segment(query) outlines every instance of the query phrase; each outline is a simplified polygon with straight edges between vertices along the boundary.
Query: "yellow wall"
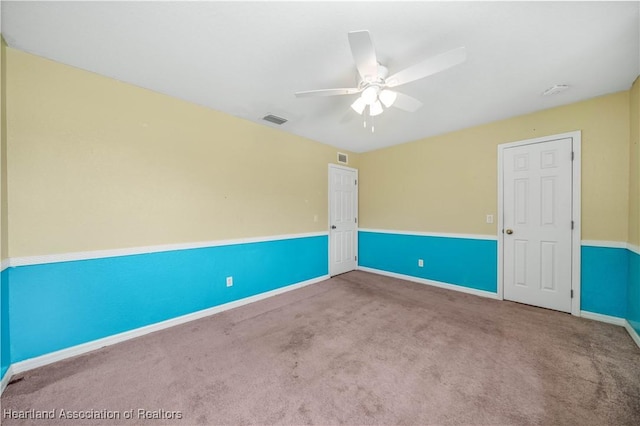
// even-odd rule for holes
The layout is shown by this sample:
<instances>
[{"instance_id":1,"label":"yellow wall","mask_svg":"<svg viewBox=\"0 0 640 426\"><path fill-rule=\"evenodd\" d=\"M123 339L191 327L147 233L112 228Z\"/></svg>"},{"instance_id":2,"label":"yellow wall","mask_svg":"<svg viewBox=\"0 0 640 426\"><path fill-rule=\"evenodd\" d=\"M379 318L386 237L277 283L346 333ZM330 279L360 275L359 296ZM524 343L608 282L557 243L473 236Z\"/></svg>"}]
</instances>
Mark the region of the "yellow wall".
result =
<instances>
[{"instance_id":1,"label":"yellow wall","mask_svg":"<svg viewBox=\"0 0 640 426\"><path fill-rule=\"evenodd\" d=\"M8 219L12 230L7 253L10 257L307 232L327 230L327 164L335 162L337 149L280 131L8 48L5 65L8 130L7 135L9 199ZM350 166L360 169L360 227L369 228L476 234L496 234L496 225L485 224L485 214L497 214L497 144L582 129L582 239L638 242L638 187L639 83L631 90L359 155L350 153ZM629 159L630 128L636 162Z\"/></svg>"},{"instance_id":2,"label":"yellow wall","mask_svg":"<svg viewBox=\"0 0 640 426\"><path fill-rule=\"evenodd\" d=\"M497 148L499 144L582 129L582 239L626 241L628 224L629 132L629 92L625 91L565 106L559 107L371 152L360 155L360 226L364 228L471 234L497 234L496 224L486 224L486 214L497 214Z\"/></svg>"},{"instance_id":3,"label":"yellow wall","mask_svg":"<svg viewBox=\"0 0 640 426\"><path fill-rule=\"evenodd\" d=\"M630 92L630 146L629 193L629 236L628 241L635 245L640 245L640 146L640 77L635 80Z\"/></svg>"},{"instance_id":4,"label":"yellow wall","mask_svg":"<svg viewBox=\"0 0 640 426\"><path fill-rule=\"evenodd\" d=\"M8 254L13 257L151 245L322 231L327 230L328 164L336 161L337 149L257 124L15 50L7 47L7 88L9 209L8 213L11 230ZM355 155L351 154L349 166L355 166Z\"/></svg>"},{"instance_id":5,"label":"yellow wall","mask_svg":"<svg viewBox=\"0 0 640 426\"><path fill-rule=\"evenodd\" d=\"M5 58L7 45L4 39L0 35L0 259L4 260L8 258L8 230L7 177L7 141L6 132L7 128L6 123L6 62Z\"/></svg>"}]
</instances>

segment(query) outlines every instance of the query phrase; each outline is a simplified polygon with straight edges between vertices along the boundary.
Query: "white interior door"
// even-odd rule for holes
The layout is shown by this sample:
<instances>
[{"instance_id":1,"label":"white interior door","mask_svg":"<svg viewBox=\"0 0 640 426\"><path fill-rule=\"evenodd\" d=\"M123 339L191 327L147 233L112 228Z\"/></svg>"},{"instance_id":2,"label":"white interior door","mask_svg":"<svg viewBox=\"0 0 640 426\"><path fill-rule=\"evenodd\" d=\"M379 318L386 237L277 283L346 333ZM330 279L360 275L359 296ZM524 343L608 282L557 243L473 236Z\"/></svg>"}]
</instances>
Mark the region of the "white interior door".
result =
<instances>
[{"instance_id":1,"label":"white interior door","mask_svg":"<svg viewBox=\"0 0 640 426\"><path fill-rule=\"evenodd\" d=\"M335 165L329 165L329 220L330 232L329 236L330 258L330 275L333 276L357 269L357 212L358 202L357 179L357 170Z\"/></svg>"},{"instance_id":2,"label":"white interior door","mask_svg":"<svg viewBox=\"0 0 640 426\"><path fill-rule=\"evenodd\" d=\"M510 300L571 313L572 256L572 138L559 139L505 148L503 155L503 254L504 298Z\"/></svg>"}]
</instances>

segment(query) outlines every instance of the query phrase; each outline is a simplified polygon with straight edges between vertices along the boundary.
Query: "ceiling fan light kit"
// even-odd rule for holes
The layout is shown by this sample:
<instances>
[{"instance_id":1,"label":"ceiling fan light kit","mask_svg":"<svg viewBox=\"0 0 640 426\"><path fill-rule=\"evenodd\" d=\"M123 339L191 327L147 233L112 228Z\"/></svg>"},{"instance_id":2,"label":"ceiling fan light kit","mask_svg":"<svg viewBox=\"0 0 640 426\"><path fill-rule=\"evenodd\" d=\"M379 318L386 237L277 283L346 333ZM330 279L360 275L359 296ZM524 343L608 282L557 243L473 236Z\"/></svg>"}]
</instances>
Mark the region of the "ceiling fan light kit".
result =
<instances>
[{"instance_id":1,"label":"ceiling fan light kit","mask_svg":"<svg viewBox=\"0 0 640 426\"><path fill-rule=\"evenodd\" d=\"M427 59L390 76L387 68L378 63L376 53L368 30L348 32L348 37L351 50L358 71L356 88L327 89L297 92L295 97L328 96L356 94L360 95L351 105L352 110L361 115L366 114L368 106L368 116L373 117L379 115L387 108L392 106L408 112L414 112L423 105L420 101L410 96L390 89L434 74L466 61L466 51L464 46ZM366 117L363 125L366 129Z\"/></svg>"},{"instance_id":2,"label":"ceiling fan light kit","mask_svg":"<svg viewBox=\"0 0 640 426\"><path fill-rule=\"evenodd\" d=\"M383 112L383 108L381 102L377 100L369 106L369 110L371 117L379 115Z\"/></svg>"},{"instance_id":3,"label":"ceiling fan light kit","mask_svg":"<svg viewBox=\"0 0 640 426\"><path fill-rule=\"evenodd\" d=\"M361 94L361 99L366 103L364 104L370 105L377 101L378 93L379 89L378 87L373 85L370 85L364 89Z\"/></svg>"}]
</instances>

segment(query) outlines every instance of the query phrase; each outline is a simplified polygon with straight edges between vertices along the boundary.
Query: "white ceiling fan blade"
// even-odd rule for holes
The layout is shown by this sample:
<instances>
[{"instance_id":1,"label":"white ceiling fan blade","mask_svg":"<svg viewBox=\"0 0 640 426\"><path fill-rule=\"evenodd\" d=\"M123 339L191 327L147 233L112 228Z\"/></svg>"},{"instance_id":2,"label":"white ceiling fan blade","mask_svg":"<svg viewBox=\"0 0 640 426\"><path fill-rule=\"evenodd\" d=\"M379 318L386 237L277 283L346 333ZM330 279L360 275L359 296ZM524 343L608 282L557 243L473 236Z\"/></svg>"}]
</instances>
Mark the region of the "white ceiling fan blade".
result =
<instances>
[{"instance_id":1,"label":"white ceiling fan blade","mask_svg":"<svg viewBox=\"0 0 640 426\"><path fill-rule=\"evenodd\" d=\"M397 96L393 105L395 107L408 112L414 112L424 104L420 101L412 97L396 91Z\"/></svg>"},{"instance_id":2,"label":"white ceiling fan blade","mask_svg":"<svg viewBox=\"0 0 640 426\"><path fill-rule=\"evenodd\" d=\"M324 96L347 95L352 94L359 93L360 89L356 88L338 88L336 89L325 89L315 90L296 92L295 95L297 97L305 97Z\"/></svg>"},{"instance_id":3,"label":"white ceiling fan blade","mask_svg":"<svg viewBox=\"0 0 640 426\"><path fill-rule=\"evenodd\" d=\"M364 81L372 81L376 79L378 75L378 63L375 51L369 32L365 30L361 31L353 31L348 33L348 37L353 57L360 75Z\"/></svg>"},{"instance_id":4,"label":"white ceiling fan blade","mask_svg":"<svg viewBox=\"0 0 640 426\"><path fill-rule=\"evenodd\" d=\"M462 47L456 49L443 53L425 60L401 71L387 78L386 81L388 87L394 87L427 77L466 61L466 49Z\"/></svg>"}]
</instances>

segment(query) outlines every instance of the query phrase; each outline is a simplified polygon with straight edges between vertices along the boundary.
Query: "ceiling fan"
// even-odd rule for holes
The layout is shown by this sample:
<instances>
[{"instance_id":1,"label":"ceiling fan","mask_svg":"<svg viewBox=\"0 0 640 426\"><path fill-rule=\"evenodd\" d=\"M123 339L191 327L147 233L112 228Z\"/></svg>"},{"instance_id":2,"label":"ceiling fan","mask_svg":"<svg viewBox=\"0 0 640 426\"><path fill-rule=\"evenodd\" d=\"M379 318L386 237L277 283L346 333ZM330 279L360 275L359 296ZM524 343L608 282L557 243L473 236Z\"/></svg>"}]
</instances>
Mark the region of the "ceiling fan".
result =
<instances>
[{"instance_id":1,"label":"ceiling fan","mask_svg":"<svg viewBox=\"0 0 640 426\"><path fill-rule=\"evenodd\" d=\"M350 107L359 114L367 114L372 117L381 114L384 110L383 105L388 108L392 106L408 112L414 112L423 105L419 100L391 89L416 80L424 78L466 61L466 49L462 47L434 56L389 76L388 69L377 61L375 50L368 30L348 32L348 39L358 73L356 80L358 86L351 88L326 89L296 92L296 97L331 96L361 94Z\"/></svg>"}]
</instances>

